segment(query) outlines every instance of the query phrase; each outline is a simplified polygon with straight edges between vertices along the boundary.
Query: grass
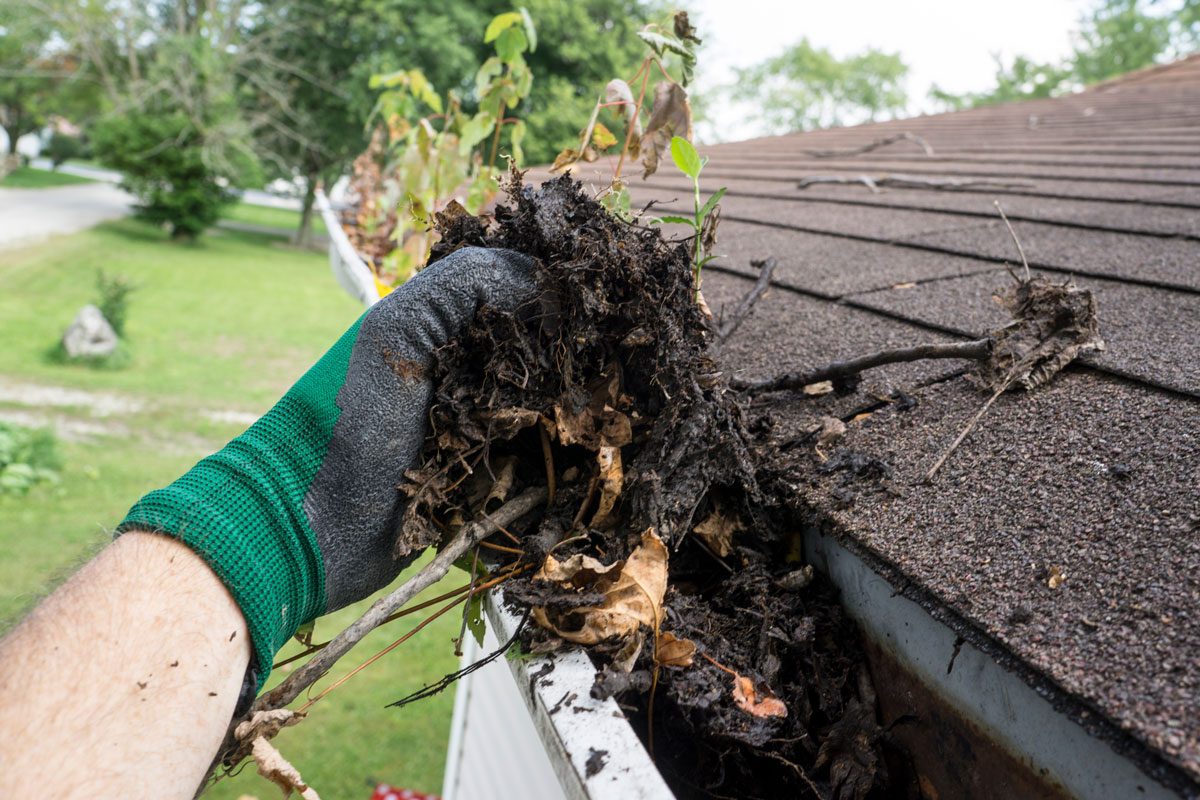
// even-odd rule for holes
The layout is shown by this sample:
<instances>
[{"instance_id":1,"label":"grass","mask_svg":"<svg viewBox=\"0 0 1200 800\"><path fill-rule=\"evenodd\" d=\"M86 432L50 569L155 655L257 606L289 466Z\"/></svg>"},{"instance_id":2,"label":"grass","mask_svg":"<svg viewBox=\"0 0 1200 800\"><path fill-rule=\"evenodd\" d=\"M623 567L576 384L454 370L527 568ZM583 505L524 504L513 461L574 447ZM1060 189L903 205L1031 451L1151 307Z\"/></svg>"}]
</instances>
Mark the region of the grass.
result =
<instances>
[{"instance_id":1,"label":"grass","mask_svg":"<svg viewBox=\"0 0 1200 800\"><path fill-rule=\"evenodd\" d=\"M23 166L18 168L0 180L0 188L17 188L21 189L40 188L47 188L92 183L96 182L91 179L64 173Z\"/></svg>"},{"instance_id":2,"label":"grass","mask_svg":"<svg viewBox=\"0 0 1200 800\"><path fill-rule=\"evenodd\" d=\"M279 229L293 235L299 226L300 212L287 209L253 205L241 201L228 207L222 214L223 219L266 227ZM327 230L322 219L314 208L312 219L313 232L317 234L325 234Z\"/></svg>"},{"instance_id":3,"label":"grass","mask_svg":"<svg viewBox=\"0 0 1200 800\"><path fill-rule=\"evenodd\" d=\"M142 406L98 417L84 406L48 408L0 401L0 415L41 414L96 430L84 440L60 442L64 463L60 485L37 487L24 497L0 497L0 618L11 620L108 540L110 529L142 492L166 484L241 430L244 423L213 420L208 412L236 412L249 419L265 411L362 311L335 286L324 257L292 249L271 237L217 231L190 246L171 243L159 230L129 219L3 254L0 273L0 383L33 384L114 395ZM279 736L280 747L324 797L367 797L375 780L425 791L439 791L453 700L452 691L401 710L383 706L456 668L449 639L457 634L458 618L449 613L395 652L316 705L309 719ZM54 363L47 354L80 305L95 300L94 270L130 276L140 287L131 299L128 325L130 363L122 370L101 370ZM268 798L279 792L250 768L213 786L205 797L233 800L244 795ZM347 659L349 669L409 629L411 621L398 621L375 633ZM367 600L317 623L317 637L326 639L364 609Z\"/></svg>"}]
</instances>

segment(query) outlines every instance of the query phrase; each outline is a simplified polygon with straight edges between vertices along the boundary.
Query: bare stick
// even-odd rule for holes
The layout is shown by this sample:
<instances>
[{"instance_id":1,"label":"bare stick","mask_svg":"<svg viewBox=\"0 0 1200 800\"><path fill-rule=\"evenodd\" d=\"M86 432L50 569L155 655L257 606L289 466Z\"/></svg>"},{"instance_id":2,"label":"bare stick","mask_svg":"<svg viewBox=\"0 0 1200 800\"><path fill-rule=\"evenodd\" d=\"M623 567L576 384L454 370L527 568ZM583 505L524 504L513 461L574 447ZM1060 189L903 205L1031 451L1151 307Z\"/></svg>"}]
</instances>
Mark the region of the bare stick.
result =
<instances>
[{"instance_id":1,"label":"bare stick","mask_svg":"<svg viewBox=\"0 0 1200 800\"><path fill-rule=\"evenodd\" d=\"M889 173L880 175L862 175L852 176L830 175L816 175L803 177L796 186L801 189L820 184L848 185L861 183L874 193L878 193L878 186L888 186L899 188L926 188L940 190L1029 188L1033 186L1031 182L1019 181L1013 182L971 178L962 179L937 177L927 178L919 176Z\"/></svg>"},{"instance_id":2,"label":"bare stick","mask_svg":"<svg viewBox=\"0 0 1200 800\"><path fill-rule=\"evenodd\" d=\"M1007 389L1011 382L1011 378L996 390L959 434L950 446L938 459L927 473L924 479L925 483L931 481L941 467L976 425L998 397Z\"/></svg>"},{"instance_id":3,"label":"bare stick","mask_svg":"<svg viewBox=\"0 0 1200 800\"><path fill-rule=\"evenodd\" d=\"M747 381L743 379L735 379L730 383L735 388L751 394L796 389L823 381L849 377L868 369L888 364L928 359L963 359L979 361L990 357L993 341L989 338L963 342L929 344L881 351L844 361L836 361L824 367L805 373L788 373L762 381Z\"/></svg>"},{"instance_id":4,"label":"bare stick","mask_svg":"<svg viewBox=\"0 0 1200 800\"><path fill-rule=\"evenodd\" d=\"M527 490L484 519L464 525L431 562L406 582L386 596L376 601L363 615L334 638L327 646L274 689L260 696L249 713L285 707L305 689L327 673L333 664L360 642L366 635L419 593L445 576L454 562L486 537L496 532L500 525L510 524L545 501L547 494L545 487L535 487Z\"/></svg>"},{"instance_id":5,"label":"bare stick","mask_svg":"<svg viewBox=\"0 0 1200 800\"><path fill-rule=\"evenodd\" d=\"M760 266L760 272L755 284L745 295L732 315L720 327L717 334L719 344L723 344L740 326L749 315L755 305L768 288L777 264L775 257L770 257L760 262L752 262L753 265Z\"/></svg>"},{"instance_id":6,"label":"bare stick","mask_svg":"<svg viewBox=\"0 0 1200 800\"><path fill-rule=\"evenodd\" d=\"M934 150L925 139L918 135L908 132L903 133L875 140L863 147L837 150L815 150L803 151L808 155L817 158L825 158L860 155L902 140L911 141L919 145L923 150L926 156L934 156Z\"/></svg>"},{"instance_id":7,"label":"bare stick","mask_svg":"<svg viewBox=\"0 0 1200 800\"><path fill-rule=\"evenodd\" d=\"M994 204L1006 226L1016 246L1024 267L1026 283L1031 280L1030 268L1024 251L1021 243L1013 227L1009 221L1002 208L1000 203L997 199Z\"/></svg>"}]
</instances>

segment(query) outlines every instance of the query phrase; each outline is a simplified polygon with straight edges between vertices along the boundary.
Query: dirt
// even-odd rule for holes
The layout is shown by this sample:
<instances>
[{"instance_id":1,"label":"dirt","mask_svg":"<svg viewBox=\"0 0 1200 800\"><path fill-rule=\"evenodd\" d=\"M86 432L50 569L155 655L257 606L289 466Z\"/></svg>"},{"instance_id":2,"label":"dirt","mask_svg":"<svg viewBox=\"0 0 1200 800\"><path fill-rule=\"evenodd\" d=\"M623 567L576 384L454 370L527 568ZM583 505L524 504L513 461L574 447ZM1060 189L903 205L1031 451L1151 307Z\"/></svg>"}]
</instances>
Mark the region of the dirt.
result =
<instances>
[{"instance_id":1,"label":"dirt","mask_svg":"<svg viewBox=\"0 0 1200 800\"><path fill-rule=\"evenodd\" d=\"M466 333L437 352L432 370L436 391L422 466L407 473L401 488L410 496L398 552L428 544L529 486L553 485L549 506L522 519L493 540L517 553L480 550L494 574L511 573L505 595L534 610L524 646L539 653L585 641L601 673L594 692L614 695L627 708L664 776L679 797L881 797L907 794L910 775L881 727L857 635L827 581L804 565L800 542L803 516L787 506L788 492L776 477L772 444L754 439L744 424L744 408L711 353L714 332L697 307L687 245L665 241L658 230L613 219L566 176L530 189L515 174L507 187L512 204L498 207L494 220L478 220L454 209L442 215L435 260L465 245L509 248L536 258L540 297L513 315L484 307ZM887 467L851 454L835 454L830 462L848 484L868 486L886 479Z\"/></svg>"}]
</instances>

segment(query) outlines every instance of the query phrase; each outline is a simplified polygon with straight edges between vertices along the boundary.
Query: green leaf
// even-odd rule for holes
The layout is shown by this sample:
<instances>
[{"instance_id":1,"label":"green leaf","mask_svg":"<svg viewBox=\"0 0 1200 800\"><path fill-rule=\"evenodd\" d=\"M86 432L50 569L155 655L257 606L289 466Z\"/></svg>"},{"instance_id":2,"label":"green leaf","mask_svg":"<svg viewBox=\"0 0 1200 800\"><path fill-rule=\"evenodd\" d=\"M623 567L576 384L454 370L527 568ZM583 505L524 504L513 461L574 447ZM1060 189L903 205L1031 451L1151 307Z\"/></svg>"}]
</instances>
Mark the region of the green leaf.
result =
<instances>
[{"instance_id":1,"label":"green leaf","mask_svg":"<svg viewBox=\"0 0 1200 800\"><path fill-rule=\"evenodd\" d=\"M688 217L668 215L649 220L651 224L662 224L673 223L684 224L694 228L695 226L695 221Z\"/></svg>"},{"instance_id":2,"label":"green leaf","mask_svg":"<svg viewBox=\"0 0 1200 800\"><path fill-rule=\"evenodd\" d=\"M687 47L676 36L646 29L637 32L637 36L647 44L660 56L667 52L672 52L682 56L692 56Z\"/></svg>"},{"instance_id":3,"label":"green leaf","mask_svg":"<svg viewBox=\"0 0 1200 800\"><path fill-rule=\"evenodd\" d=\"M517 167L520 167L524 161L524 153L522 145L526 132L526 123L522 120L518 120L511 124L511 145L512 157Z\"/></svg>"},{"instance_id":4,"label":"green leaf","mask_svg":"<svg viewBox=\"0 0 1200 800\"><path fill-rule=\"evenodd\" d=\"M670 149L673 160L678 169L694 181L698 180L703 164L697 152L691 142L679 136L674 136L671 141Z\"/></svg>"},{"instance_id":5,"label":"green leaf","mask_svg":"<svg viewBox=\"0 0 1200 800\"><path fill-rule=\"evenodd\" d=\"M496 123L495 116L485 111L480 111L464 124L460 130L459 153L463 155L469 154L471 150L491 133Z\"/></svg>"},{"instance_id":6,"label":"green leaf","mask_svg":"<svg viewBox=\"0 0 1200 800\"><path fill-rule=\"evenodd\" d=\"M702 220L708 216L720 201L727 190L727 187L720 187L707 201L698 214L698 218Z\"/></svg>"},{"instance_id":7,"label":"green leaf","mask_svg":"<svg viewBox=\"0 0 1200 800\"><path fill-rule=\"evenodd\" d=\"M494 41L506 30L515 25L524 24L524 18L520 12L506 12L493 18L485 30L484 43L490 43Z\"/></svg>"},{"instance_id":8,"label":"green leaf","mask_svg":"<svg viewBox=\"0 0 1200 800\"><path fill-rule=\"evenodd\" d=\"M537 36L535 27L531 16L525 7L518 8L524 24L524 29L529 45L529 51L532 52L536 50L537 44Z\"/></svg>"},{"instance_id":9,"label":"green leaf","mask_svg":"<svg viewBox=\"0 0 1200 800\"><path fill-rule=\"evenodd\" d=\"M483 593L474 596L469 600L466 612L466 624L478 646L482 649L486 630L482 605Z\"/></svg>"},{"instance_id":10,"label":"green leaf","mask_svg":"<svg viewBox=\"0 0 1200 800\"><path fill-rule=\"evenodd\" d=\"M481 65L476 74L475 79L476 94L482 96L486 93L492 81L503 72L503 63L496 57L490 57Z\"/></svg>"},{"instance_id":11,"label":"green leaf","mask_svg":"<svg viewBox=\"0 0 1200 800\"><path fill-rule=\"evenodd\" d=\"M496 55L504 62L511 62L518 58L528 47L528 41L521 28L511 27L503 31L495 41Z\"/></svg>"},{"instance_id":12,"label":"green leaf","mask_svg":"<svg viewBox=\"0 0 1200 800\"><path fill-rule=\"evenodd\" d=\"M443 111L443 105L440 97L423 72L417 69L412 69L409 75L410 81L409 85L411 93L431 108L436 113L440 115Z\"/></svg>"}]
</instances>

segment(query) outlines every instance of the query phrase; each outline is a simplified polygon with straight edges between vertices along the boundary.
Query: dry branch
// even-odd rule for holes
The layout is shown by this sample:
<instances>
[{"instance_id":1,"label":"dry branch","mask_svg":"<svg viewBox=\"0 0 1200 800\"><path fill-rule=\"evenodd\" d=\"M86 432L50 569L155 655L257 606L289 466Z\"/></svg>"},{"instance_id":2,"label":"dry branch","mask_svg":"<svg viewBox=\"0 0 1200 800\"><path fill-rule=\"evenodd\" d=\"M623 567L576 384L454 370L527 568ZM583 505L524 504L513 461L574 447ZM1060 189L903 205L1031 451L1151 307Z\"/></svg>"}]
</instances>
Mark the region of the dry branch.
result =
<instances>
[{"instance_id":1,"label":"dry branch","mask_svg":"<svg viewBox=\"0 0 1200 800\"><path fill-rule=\"evenodd\" d=\"M483 519L472 522L460 529L429 564L391 593L375 602L363 615L334 638L327 646L274 689L262 695L253 705L250 713L284 707L298 696L302 691L328 672L331 667L370 632L419 593L445 576L454 562L485 538L498 531L500 526L509 525L545 501L548 494L545 486L529 489Z\"/></svg>"},{"instance_id":2,"label":"dry branch","mask_svg":"<svg viewBox=\"0 0 1200 800\"><path fill-rule=\"evenodd\" d=\"M875 193L879 193L879 187L886 186L897 188L921 188L941 190L1031 188L1034 183L1023 181L1012 182L970 178L964 179L934 177L930 178L903 174L891 174L873 175L861 174L854 176L830 175L806 176L798 182L797 187L802 189L821 184L834 184L839 185L862 184Z\"/></svg>"},{"instance_id":3,"label":"dry branch","mask_svg":"<svg viewBox=\"0 0 1200 800\"><path fill-rule=\"evenodd\" d=\"M990 337L966 342L940 343L880 351L844 361L836 361L824 367L805 373L786 373L777 377L760 381L732 380L731 386L752 395L767 392L801 389L806 386L824 381L834 381L851 377L868 369L888 364L928 359L964 359L980 361L990 357L993 341Z\"/></svg>"},{"instance_id":4,"label":"dry branch","mask_svg":"<svg viewBox=\"0 0 1200 800\"><path fill-rule=\"evenodd\" d=\"M760 272L755 284L743 298L729 319L724 321L717 333L717 344L723 344L738 328L751 312L754 306L767 290L777 264L776 258L770 257L762 261L750 262L756 266L760 266Z\"/></svg>"},{"instance_id":5,"label":"dry branch","mask_svg":"<svg viewBox=\"0 0 1200 800\"><path fill-rule=\"evenodd\" d=\"M802 151L807 155L816 158L829 158L845 156L853 156L863 154L899 141L911 141L919 145L927 156L931 157L935 154L933 149L923 137L909 132L904 132L876 140L866 145L856 148L833 150L812 150Z\"/></svg>"}]
</instances>

